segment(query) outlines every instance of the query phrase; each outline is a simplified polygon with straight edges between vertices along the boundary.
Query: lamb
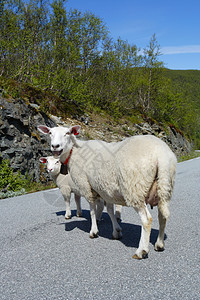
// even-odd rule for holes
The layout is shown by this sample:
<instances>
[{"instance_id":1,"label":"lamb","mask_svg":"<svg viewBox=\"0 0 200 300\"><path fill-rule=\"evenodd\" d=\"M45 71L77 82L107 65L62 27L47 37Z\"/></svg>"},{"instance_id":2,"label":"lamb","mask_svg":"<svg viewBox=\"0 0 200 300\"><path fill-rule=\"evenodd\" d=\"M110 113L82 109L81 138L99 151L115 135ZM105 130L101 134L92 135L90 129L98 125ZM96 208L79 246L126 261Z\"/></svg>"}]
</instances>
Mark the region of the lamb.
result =
<instances>
[{"instance_id":1,"label":"lamb","mask_svg":"<svg viewBox=\"0 0 200 300\"><path fill-rule=\"evenodd\" d=\"M81 195L85 197L90 204L92 227L89 235L95 237L98 232L95 215L95 204L98 195L108 203L114 203L133 207L140 217L142 225L141 237L138 248L132 258L138 259L147 258L149 251L149 241L151 229L152 217L146 205L158 206L159 232L157 240L154 247L156 251L164 251L164 233L166 222L170 215L169 208L169 204L172 194L174 185L177 159L166 143L156 137L151 135L137 136L130 137L120 142L110 143L95 140L91 141L77 141L76 136L80 128L79 124L70 128L60 127L51 128L41 125L37 127L42 133L51 135L51 149L55 157L59 157L60 160L64 165L67 161L67 166L73 181L79 189Z\"/></svg>"},{"instance_id":2,"label":"lamb","mask_svg":"<svg viewBox=\"0 0 200 300\"><path fill-rule=\"evenodd\" d=\"M66 220L71 218L71 214L70 203L71 194L73 191L77 209L77 216L80 217L82 216L81 204L80 199L81 198L78 190L72 180L70 174L65 175L61 174L60 173L61 164L59 160L60 159L56 159L52 156L47 156L49 157L42 157L38 160L42 163L48 164L47 165L47 170L51 175L53 180L56 184L57 186L60 190L64 198L66 205L66 211L65 216Z\"/></svg>"},{"instance_id":3,"label":"lamb","mask_svg":"<svg viewBox=\"0 0 200 300\"><path fill-rule=\"evenodd\" d=\"M38 160L42 163L48 164L47 165L47 169L50 174L51 174L52 178L60 190L64 198L66 205L66 212L65 217L67 219L71 219L70 201L71 194L73 191L74 195L77 208L77 216L80 217L82 216L82 213L80 200L81 196L76 186L72 180L70 174L64 175L60 173L61 167L61 162L57 159L52 156L47 156L49 157L42 157ZM106 205L108 213L110 217L113 224L113 239L117 239L121 238L121 228L118 224L116 218L120 218L121 216L121 206L118 205L116 208L116 217L114 215L113 209L113 205L111 204L107 204L109 205ZM101 217L104 207L104 202L102 199L98 199L96 205L97 203L97 207L96 216L97 221L100 221Z\"/></svg>"}]
</instances>

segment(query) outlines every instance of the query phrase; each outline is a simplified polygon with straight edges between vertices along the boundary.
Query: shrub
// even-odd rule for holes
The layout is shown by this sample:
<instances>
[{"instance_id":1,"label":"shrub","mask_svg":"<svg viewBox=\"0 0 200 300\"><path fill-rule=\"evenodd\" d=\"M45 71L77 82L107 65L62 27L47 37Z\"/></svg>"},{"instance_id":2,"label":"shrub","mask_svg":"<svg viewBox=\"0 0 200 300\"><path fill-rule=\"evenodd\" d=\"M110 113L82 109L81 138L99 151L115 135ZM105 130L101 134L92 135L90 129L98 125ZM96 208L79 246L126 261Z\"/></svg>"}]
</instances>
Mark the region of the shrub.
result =
<instances>
[{"instance_id":1,"label":"shrub","mask_svg":"<svg viewBox=\"0 0 200 300\"><path fill-rule=\"evenodd\" d=\"M9 164L9 160L2 160L0 164L0 191L5 190L5 192L9 191L16 192L21 190L26 187L30 179L25 178L25 176L21 175L19 171L15 173Z\"/></svg>"}]
</instances>

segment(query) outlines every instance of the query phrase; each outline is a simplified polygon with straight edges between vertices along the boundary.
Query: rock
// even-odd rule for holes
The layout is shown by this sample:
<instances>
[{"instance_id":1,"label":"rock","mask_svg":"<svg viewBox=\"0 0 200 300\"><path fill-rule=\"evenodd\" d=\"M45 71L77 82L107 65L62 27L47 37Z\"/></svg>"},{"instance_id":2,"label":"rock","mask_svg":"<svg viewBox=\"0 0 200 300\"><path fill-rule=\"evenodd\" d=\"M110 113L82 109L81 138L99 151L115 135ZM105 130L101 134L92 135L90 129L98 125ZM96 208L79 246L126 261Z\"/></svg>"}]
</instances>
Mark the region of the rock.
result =
<instances>
[{"instance_id":1,"label":"rock","mask_svg":"<svg viewBox=\"0 0 200 300\"><path fill-rule=\"evenodd\" d=\"M56 123L50 119L47 115L38 111L36 106L26 104L24 100L20 99L7 99L0 97L0 145L1 157L4 159L9 159L11 167L16 171L20 171L24 176L26 173L35 181L39 182L41 177L45 180L50 180L48 173L40 168L39 157L49 155L51 154L49 144L45 138L40 136L37 127L40 124L45 124L51 127L56 126Z\"/></svg>"},{"instance_id":2,"label":"rock","mask_svg":"<svg viewBox=\"0 0 200 300\"><path fill-rule=\"evenodd\" d=\"M29 105L37 110L39 110L40 106L39 108L39 105L32 103L29 104Z\"/></svg>"},{"instance_id":3,"label":"rock","mask_svg":"<svg viewBox=\"0 0 200 300\"><path fill-rule=\"evenodd\" d=\"M84 123L86 125L90 124L89 123L90 118L89 118L88 114L84 114L84 115L80 117L80 121Z\"/></svg>"}]
</instances>

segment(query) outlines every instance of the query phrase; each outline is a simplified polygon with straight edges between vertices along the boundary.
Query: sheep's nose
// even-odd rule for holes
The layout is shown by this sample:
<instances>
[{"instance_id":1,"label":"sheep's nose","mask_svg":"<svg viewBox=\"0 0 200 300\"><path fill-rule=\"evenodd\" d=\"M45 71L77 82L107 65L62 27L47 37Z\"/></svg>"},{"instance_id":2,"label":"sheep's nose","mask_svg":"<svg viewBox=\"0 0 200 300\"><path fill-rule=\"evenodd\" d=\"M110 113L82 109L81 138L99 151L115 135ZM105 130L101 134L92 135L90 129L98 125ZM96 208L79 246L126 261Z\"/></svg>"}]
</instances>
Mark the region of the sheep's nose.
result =
<instances>
[{"instance_id":1,"label":"sheep's nose","mask_svg":"<svg viewBox=\"0 0 200 300\"><path fill-rule=\"evenodd\" d=\"M52 145L52 148L55 150L61 146L58 144L56 145Z\"/></svg>"}]
</instances>

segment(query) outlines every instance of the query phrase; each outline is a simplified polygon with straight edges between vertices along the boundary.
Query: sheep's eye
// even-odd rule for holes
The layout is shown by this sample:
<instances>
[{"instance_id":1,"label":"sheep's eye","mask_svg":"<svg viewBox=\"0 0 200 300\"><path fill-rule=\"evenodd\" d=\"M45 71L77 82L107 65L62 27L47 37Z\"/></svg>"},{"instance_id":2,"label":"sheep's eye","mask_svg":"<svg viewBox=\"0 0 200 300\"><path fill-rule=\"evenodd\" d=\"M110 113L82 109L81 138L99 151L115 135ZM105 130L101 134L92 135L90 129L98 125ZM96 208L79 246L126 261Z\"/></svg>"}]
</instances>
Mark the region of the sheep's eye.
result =
<instances>
[{"instance_id":1,"label":"sheep's eye","mask_svg":"<svg viewBox=\"0 0 200 300\"><path fill-rule=\"evenodd\" d=\"M60 163L58 162L60 161L56 161L56 164Z\"/></svg>"}]
</instances>

